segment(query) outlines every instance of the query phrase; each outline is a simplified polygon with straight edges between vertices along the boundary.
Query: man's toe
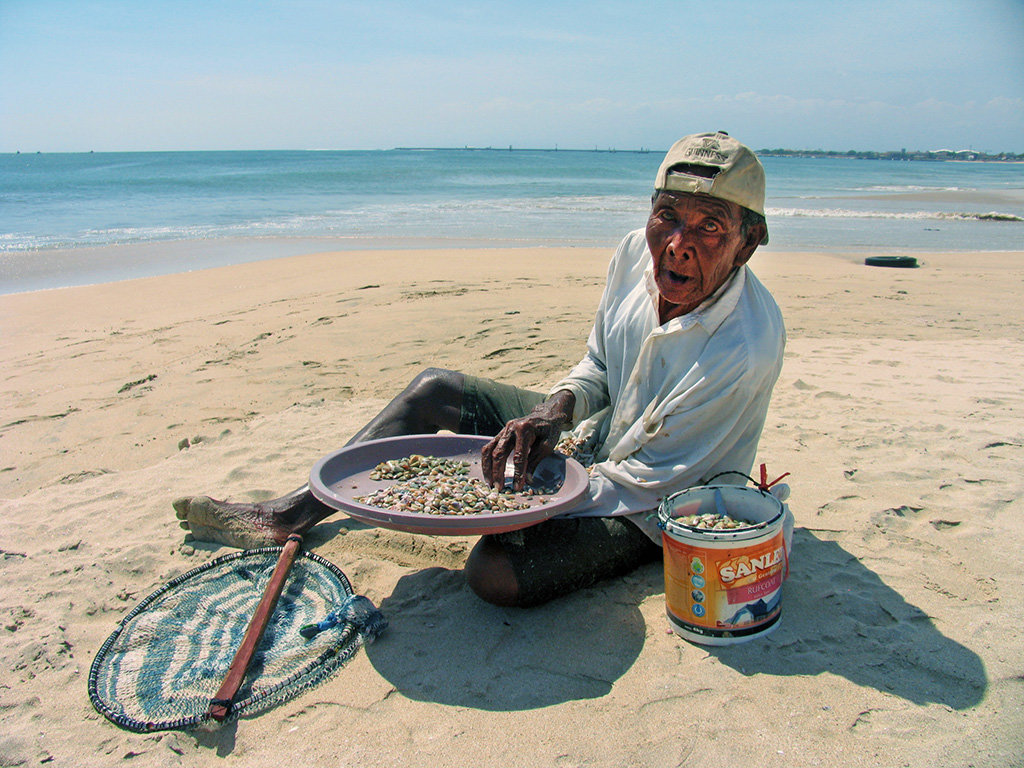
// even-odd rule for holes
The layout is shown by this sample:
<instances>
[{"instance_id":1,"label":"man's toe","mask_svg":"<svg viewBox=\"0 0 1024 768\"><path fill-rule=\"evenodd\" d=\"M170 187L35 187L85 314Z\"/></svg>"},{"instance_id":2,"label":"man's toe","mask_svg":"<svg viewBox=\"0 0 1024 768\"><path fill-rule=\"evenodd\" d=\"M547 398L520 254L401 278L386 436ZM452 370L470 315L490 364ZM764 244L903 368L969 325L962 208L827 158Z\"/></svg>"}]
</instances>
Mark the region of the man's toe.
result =
<instances>
[{"instance_id":1,"label":"man's toe","mask_svg":"<svg viewBox=\"0 0 1024 768\"><path fill-rule=\"evenodd\" d=\"M172 507L174 508L177 518L181 520L186 520L188 516L190 501L190 497L182 497L174 500L172 503Z\"/></svg>"}]
</instances>

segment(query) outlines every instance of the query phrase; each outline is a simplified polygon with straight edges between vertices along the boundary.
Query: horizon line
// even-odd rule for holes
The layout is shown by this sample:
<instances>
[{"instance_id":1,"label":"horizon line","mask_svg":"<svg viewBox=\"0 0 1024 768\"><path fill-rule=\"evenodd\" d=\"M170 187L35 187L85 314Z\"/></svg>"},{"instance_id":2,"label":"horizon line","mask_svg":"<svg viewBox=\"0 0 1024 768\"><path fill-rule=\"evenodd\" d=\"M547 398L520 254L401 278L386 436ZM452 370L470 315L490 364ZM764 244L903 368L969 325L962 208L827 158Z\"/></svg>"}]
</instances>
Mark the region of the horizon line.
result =
<instances>
[{"instance_id":1,"label":"horizon line","mask_svg":"<svg viewBox=\"0 0 1024 768\"><path fill-rule=\"evenodd\" d=\"M561 147L556 144L552 147L478 146L469 145L457 146L398 146L387 148L344 149L340 148L286 148L182 149L81 150L0 150L0 155L111 154L154 154L278 152L375 152L422 151L514 152L552 152L648 154L666 152L668 149L654 149L642 146L638 148L598 147L589 148L577 147ZM955 150L947 148L935 149L904 149L872 150L764 147L754 150L755 154L795 153L831 155L855 155L878 154L893 155L932 154L1000 156L1004 155L1023 156L1024 152L965 149Z\"/></svg>"}]
</instances>

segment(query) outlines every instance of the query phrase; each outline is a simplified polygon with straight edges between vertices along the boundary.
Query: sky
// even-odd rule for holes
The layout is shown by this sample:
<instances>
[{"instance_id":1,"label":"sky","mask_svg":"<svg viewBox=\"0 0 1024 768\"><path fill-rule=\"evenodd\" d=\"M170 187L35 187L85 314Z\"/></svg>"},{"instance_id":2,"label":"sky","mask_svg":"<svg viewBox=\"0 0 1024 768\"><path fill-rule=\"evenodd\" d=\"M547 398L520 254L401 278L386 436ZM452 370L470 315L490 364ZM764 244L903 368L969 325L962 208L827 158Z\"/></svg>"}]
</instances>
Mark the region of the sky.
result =
<instances>
[{"instance_id":1,"label":"sky","mask_svg":"<svg viewBox=\"0 0 1024 768\"><path fill-rule=\"evenodd\" d=\"M496 146L663 150L684 133L723 129L752 147L843 150L942 149L1024 152L1024 0L724 0L693 3L687 0L519 0L504 2L449 0L273 0L0 0L0 152L36 152L261 149L384 149L402 146Z\"/></svg>"}]
</instances>

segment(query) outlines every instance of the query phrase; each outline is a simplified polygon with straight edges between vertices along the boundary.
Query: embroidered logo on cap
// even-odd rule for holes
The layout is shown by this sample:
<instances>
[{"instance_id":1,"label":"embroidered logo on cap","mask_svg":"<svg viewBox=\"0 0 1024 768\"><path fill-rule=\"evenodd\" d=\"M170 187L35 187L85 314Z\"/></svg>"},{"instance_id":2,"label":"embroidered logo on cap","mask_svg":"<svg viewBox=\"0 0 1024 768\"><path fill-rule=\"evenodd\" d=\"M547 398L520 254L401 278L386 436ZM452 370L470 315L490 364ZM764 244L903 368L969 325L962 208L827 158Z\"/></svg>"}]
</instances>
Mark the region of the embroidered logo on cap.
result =
<instances>
[{"instance_id":1,"label":"embroidered logo on cap","mask_svg":"<svg viewBox=\"0 0 1024 768\"><path fill-rule=\"evenodd\" d=\"M713 137L703 137L701 140L701 146L691 146L686 151L686 156L716 163L723 164L728 160L727 155L721 152L721 146L718 140Z\"/></svg>"}]
</instances>

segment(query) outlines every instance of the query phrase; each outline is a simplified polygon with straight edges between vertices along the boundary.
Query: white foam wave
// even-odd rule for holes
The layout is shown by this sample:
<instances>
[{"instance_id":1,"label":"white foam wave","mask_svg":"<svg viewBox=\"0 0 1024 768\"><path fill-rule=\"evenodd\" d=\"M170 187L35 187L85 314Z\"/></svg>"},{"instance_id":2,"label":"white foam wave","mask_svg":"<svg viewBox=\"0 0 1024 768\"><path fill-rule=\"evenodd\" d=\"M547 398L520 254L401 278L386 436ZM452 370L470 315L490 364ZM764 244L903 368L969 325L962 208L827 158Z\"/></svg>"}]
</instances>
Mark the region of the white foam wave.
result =
<instances>
[{"instance_id":1,"label":"white foam wave","mask_svg":"<svg viewBox=\"0 0 1024 768\"><path fill-rule=\"evenodd\" d=\"M401 203L374 201L319 211L201 224L172 224L155 222L136 226L89 228L74 232L0 232L0 253L179 240L211 240L224 238L295 237L350 237L409 236L414 237L451 236L484 238L497 234L504 239L515 238L578 239L583 233L610 240L643 223L649 210L646 201L630 195L554 195L534 198L445 199ZM910 211L862 210L846 207L817 206L808 199L808 205L769 207L766 214L775 219L948 221L1021 223L1024 219L1017 211Z\"/></svg>"},{"instance_id":2,"label":"white foam wave","mask_svg":"<svg viewBox=\"0 0 1024 768\"><path fill-rule=\"evenodd\" d=\"M970 187L948 186L908 185L871 185L867 186L851 187L850 191L885 192L893 192L897 193L910 192L977 192L976 188Z\"/></svg>"},{"instance_id":3,"label":"white foam wave","mask_svg":"<svg viewBox=\"0 0 1024 768\"><path fill-rule=\"evenodd\" d=\"M574 232L579 229L596 232L607 226L617 233L646 218L647 203L632 196L580 195L531 198L451 199L395 204L381 202L313 212L213 224L151 225L86 229L62 234L0 233L0 252L55 249L179 240L205 240L242 237L289 236L375 237L386 231L390 235L406 233L426 237L436 234L460 234L485 238L487 232L500 230L504 239L517 234L527 240L538 236L549 237L553 231Z\"/></svg>"},{"instance_id":4,"label":"white foam wave","mask_svg":"<svg viewBox=\"0 0 1024 768\"><path fill-rule=\"evenodd\" d=\"M817 209L813 208L769 208L765 210L768 217L791 218L879 219L900 220L945 220L978 221L1024 222L1024 217L1009 213L997 212L958 212L924 211L897 212L828 208Z\"/></svg>"}]
</instances>

